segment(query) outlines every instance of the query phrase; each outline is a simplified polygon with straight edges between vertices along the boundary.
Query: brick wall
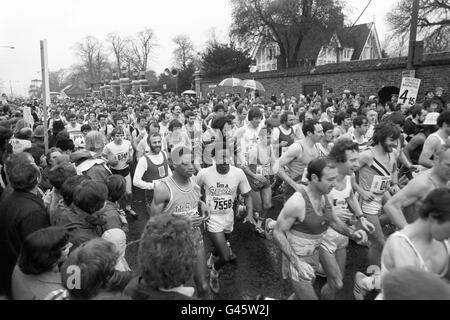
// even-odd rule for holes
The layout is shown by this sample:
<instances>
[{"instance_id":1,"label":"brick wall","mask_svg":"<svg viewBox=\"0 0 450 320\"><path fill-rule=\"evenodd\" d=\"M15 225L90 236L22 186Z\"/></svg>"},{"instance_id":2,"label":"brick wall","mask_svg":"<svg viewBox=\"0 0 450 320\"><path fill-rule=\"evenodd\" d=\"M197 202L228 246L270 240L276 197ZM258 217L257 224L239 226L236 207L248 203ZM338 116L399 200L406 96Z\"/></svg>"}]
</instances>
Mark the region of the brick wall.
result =
<instances>
[{"instance_id":1,"label":"brick wall","mask_svg":"<svg viewBox=\"0 0 450 320\"><path fill-rule=\"evenodd\" d=\"M233 75L233 77L244 79L254 79L260 81L267 91L260 94L269 97L274 93L277 97L283 92L288 97L294 95L305 94L304 90L310 85L318 85L324 90L329 87L333 89L337 97L346 89L369 96L376 95L383 87L390 86L400 87L402 71L406 69L407 58L403 57L385 59L361 61L356 61L305 68L288 69L280 71L274 71ZM422 101L425 91L433 90L439 86L444 88L444 97L450 101L450 52L424 55L423 62L416 69L416 78L420 78L422 82L418 100ZM203 96L214 89L217 94L224 93L244 92L244 88L209 87L216 85L224 78L206 79L201 79L201 89Z\"/></svg>"}]
</instances>

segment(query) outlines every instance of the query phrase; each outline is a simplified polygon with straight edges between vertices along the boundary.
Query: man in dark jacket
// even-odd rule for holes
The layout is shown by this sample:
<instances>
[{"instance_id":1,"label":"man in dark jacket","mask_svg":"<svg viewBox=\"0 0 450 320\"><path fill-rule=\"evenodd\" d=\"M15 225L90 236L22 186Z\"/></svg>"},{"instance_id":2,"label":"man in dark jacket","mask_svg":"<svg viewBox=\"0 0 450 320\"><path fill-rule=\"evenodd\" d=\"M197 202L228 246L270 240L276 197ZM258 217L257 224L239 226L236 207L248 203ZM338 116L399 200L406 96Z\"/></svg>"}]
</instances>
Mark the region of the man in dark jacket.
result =
<instances>
[{"instance_id":1,"label":"man in dark jacket","mask_svg":"<svg viewBox=\"0 0 450 320\"><path fill-rule=\"evenodd\" d=\"M10 286L11 276L22 245L26 237L34 231L50 226L49 218L42 199L38 195L38 186L40 178L40 169L33 163L29 163L19 166L14 166L9 175L9 179L14 191L3 200L0 205L0 293L10 295Z\"/></svg>"},{"instance_id":2,"label":"man in dark jacket","mask_svg":"<svg viewBox=\"0 0 450 320\"><path fill-rule=\"evenodd\" d=\"M62 211L60 215L56 219L55 224L66 229L69 236L69 241L73 244L73 248L75 248L87 241L101 236L104 231L105 220L104 220L103 216L97 214L97 212L104 207L108 194L108 190L105 184L100 181L87 180L82 182L81 184L74 189L73 203L69 207Z\"/></svg>"}]
</instances>

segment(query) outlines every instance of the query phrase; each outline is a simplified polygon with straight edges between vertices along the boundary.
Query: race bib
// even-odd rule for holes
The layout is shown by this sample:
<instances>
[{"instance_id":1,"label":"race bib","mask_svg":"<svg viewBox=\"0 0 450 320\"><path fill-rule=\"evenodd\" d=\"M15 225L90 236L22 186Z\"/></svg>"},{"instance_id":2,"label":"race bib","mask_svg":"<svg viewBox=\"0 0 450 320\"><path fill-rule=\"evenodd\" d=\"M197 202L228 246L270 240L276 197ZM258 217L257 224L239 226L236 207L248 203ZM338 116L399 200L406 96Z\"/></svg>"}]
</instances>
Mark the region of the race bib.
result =
<instances>
[{"instance_id":1,"label":"race bib","mask_svg":"<svg viewBox=\"0 0 450 320\"><path fill-rule=\"evenodd\" d=\"M162 178L164 178L166 175L165 171L165 167L163 166L159 166L161 167L158 167L159 176Z\"/></svg>"},{"instance_id":2,"label":"race bib","mask_svg":"<svg viewBox=\"0 0 450 320\"><path fill-rule=\"evenodd\" d=\"M370 192L377 194L382 194L386 192L391 185L391 178L390 176L386 176L374 175L372 183Z\"/></svg>"},{"instance_id":3,"label":"race bib","mask_svg":"<svg viewBox=\"0 0 450 320\"><path fill-rule=\"evenodd\" d=\"M74 143L75 141L75 140L79 138L81 139L83 138L83 134L82 133L72 132L70 134L69 132L69 137Z\"/></svg>"},{"instance_id":4,"label":"race bib","mask_svg":"<svg viewBox=\"0 0 450 320\"><path fill-rule=\"evenodd\" d=\"M209 206L212 214L225 214L229 213L233 206L233 200L231 196L213 196L215 197L211 197L208 203Z\"/></svg>"},{"instance_id":5,"label":"race bib","mask_svg":"<svg viewBox=\"0 0 450 320\"><path fill-rule=\"evenodd\" d=\"M120 153L116 154L116 159L119 161L126 161L128 158L128 152L122 152L124 153Z\"/></svg>"}]
</instances>

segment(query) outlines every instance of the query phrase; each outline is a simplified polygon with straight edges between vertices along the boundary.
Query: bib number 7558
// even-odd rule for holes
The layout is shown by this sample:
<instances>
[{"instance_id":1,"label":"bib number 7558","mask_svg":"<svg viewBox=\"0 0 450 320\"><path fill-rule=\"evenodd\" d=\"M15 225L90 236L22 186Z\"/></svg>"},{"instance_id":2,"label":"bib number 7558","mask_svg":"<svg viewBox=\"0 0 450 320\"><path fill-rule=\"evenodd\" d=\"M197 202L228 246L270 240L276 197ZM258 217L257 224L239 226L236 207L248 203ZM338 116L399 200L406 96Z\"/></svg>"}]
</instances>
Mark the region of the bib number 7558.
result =
<instances>
[{"instance_id":1,"label":"bib number 7558","mask_svg":"<svg viewBox=\"0 0 450 320\"><path fill-rule=\"evenodd\" d=\"M226 210L232 208L233 203L231 199L227 200L219 200L214 201L214 210Z\"/></svg>"}]
</instances>

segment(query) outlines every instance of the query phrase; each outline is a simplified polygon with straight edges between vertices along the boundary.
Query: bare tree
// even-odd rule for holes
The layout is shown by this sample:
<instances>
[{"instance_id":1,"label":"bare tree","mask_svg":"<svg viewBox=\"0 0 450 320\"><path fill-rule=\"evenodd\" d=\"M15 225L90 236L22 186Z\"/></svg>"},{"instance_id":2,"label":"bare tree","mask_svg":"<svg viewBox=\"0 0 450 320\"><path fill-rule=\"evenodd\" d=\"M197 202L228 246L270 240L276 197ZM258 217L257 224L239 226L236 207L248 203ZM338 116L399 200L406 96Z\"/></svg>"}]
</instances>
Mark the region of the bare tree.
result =
<instances>
[{"instance_id":1,"label":"bare tree","mask_svg":"<svg viewBox=\"0 0 450 320\"><path fill-rule=\"evenodd\" d=\"M425 49L429 52L434 52L450 50L450 4L449 0L420 0L418 23L418 36L425 40ZM399 43L401 47L405 47L409 40L409 32L411 24L411 18L413 3L411 0L401 0L396 6L387 16L387 21L392 28L391 43Z\"/></svg>"},{"instance_id":2,"label":"bare tree","mask_svg":"<svg viewBox=\"0 0 450 320\"><path fill-rule=\"evenodd\" d=\"M136 38L131 41L131 51L133 59L133 63L135 67L139 70L146 70L148 65L149 56L157 45L155 41L155 35L152 29L148 28L138 32Z\"/></svg>"},{"instance_id":3,"label":"bare tree","mask_svg":"<svg viewBox=\"0 0 450 320\"><path fill-rule=\"evenodd\" d=\"M186 35L177 35L172 41L177 45L173 52L173 56L174 60L176 66L182 70L186 70L190 64L194 62L196 57L196 53L192 42L190 38Z\"/></svg>"},{"instance_id":4,"label":"bare tree","mask_svg":"<svg viewBox=\"0 0 450 320\"><path fill-rule=\"evenodd\" d=\"M94 82L96 77L95 76L96 70L95 66L96 62L96 56L100 46L101 46L100 42L95 37L91 36L87 36L80 42L75 45L75 50L76 54L81 60L82 65L84 66L87 71L89 77L88 81Z\"/></svg>"},{"instance_id":5,"label":"bare tree","mask_svg":"<svg viewBox=\"0 0 450 320\"><path fill-rule=\"evenodd\" d=\"M117 66L117 70L120 74L120 70L122 65L122 61L124 58L124 54L128 44L128 39L126 39L122 38L119 34L115 33L109 33L107 36L106 40L108 43L110 47L110 49L114 55Z\"/></svg>"}]
</instances>

